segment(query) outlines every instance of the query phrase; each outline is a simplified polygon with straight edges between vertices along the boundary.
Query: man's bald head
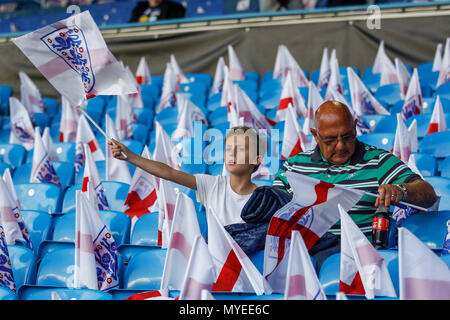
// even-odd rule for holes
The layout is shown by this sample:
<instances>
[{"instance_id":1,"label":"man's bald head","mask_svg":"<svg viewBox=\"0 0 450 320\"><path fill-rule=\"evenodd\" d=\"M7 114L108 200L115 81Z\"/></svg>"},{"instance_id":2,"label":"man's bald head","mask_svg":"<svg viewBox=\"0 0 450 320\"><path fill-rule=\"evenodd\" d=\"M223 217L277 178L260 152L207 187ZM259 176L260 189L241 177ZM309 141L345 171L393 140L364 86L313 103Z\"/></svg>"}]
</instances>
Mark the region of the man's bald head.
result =
<instances>
[{"instance_id":1,"label":"man's bald head","mask_svg":"<svg viewBox=\"0 0 450 320\"><path fill-rule=\"evenodd\" d=\"M354 122L354 120L349 108L344 104L340 102L336 101L326 101L319 106L315 113L314 124L316 130L319 130L320 124L331 124L339 122L346 121L352 126Z\"/></svg>"}]
</instances>

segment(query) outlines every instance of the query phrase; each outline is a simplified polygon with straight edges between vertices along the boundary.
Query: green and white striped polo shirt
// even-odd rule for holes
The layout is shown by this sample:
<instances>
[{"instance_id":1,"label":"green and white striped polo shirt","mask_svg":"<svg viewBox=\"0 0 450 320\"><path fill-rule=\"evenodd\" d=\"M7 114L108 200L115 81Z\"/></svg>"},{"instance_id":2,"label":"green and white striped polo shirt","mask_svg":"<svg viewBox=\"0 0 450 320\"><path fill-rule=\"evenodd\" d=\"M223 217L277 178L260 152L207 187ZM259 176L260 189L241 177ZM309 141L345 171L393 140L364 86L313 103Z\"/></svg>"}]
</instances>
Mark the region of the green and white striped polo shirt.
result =
<instances>
[{"instance_id":1,"label":"green and white striped polo shirt","mask_svg":"<svg viewBox=\"0 0 450 320\"><path fill-rule=\"evenodd\" d=\"M355 147L355 152L347 163L343 165L334 165L328 162L322 155L318 146L314 149L300 153L286 160L283 165L279 170L273 183L273 187L291 193L293 192L287 181L286 177L282 176L283 172L290 171L310 176L317 179L330 183L342 185L351 188L363 190L373 193L377 193L379 185L384 184L395 184L411 182L421 177L408 168L400 159L389 152L361 142L357 140ZM348 213L366 236L371 240L372 224L373 217L376 209L374 205L376 197L368 195L364 195L360 200ZM340 221L329 230L335 234L340 234Z\"/></svg>"}]
</instances>

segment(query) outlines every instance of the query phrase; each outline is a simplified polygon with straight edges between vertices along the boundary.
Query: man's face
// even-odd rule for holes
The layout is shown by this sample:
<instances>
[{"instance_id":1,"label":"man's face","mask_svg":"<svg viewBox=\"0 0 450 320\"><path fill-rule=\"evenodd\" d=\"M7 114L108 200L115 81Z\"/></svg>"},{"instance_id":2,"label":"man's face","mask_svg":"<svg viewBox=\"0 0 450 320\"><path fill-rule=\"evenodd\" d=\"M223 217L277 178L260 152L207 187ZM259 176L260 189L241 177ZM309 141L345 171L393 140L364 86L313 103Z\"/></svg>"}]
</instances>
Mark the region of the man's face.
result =
<instances>
[{"instance_id":1,"label":"man's face","mask_svg":"<svg viewBox=\"0 0 450 320\"><path fill-rule=\"evenodd\" d=\"M151 7L155 7L160 5L163 1L164 0L148 0L148 2Z\"/></svg>"},{"instance_id":2,"label":"man's face","mask_svg":"<svg viewBox=\"0 0 450 320\"><path fill-rule=\"evenodd\" d=\"M347 117L336 115L324 115L319 121L318 130L310 129L324 157L331 163L337 165L343 165L349 160L355 151L356 131L356 122L349 121Z\"/></svg>"}]
</instances>

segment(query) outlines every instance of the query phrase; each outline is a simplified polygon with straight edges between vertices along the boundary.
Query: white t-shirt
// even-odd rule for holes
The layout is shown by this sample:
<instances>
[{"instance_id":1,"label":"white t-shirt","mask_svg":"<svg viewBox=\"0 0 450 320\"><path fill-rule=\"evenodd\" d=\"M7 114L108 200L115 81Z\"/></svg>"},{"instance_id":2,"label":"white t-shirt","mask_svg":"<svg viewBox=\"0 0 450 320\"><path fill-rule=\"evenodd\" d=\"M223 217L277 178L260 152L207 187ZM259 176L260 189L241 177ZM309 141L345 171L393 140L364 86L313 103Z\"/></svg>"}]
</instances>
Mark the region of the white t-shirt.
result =
<instances>
[{"instance_id":1,"label":"white t-shirt","mask_svg":"<svg viewBox=\"0 0 450 320\"><path fill-rule=\"evenodd\" d=\"M223 226L236 223L246 223L240 216L243 207L251 196L251 194L245 195L240 195L233 191L230 184L230 177L221 175L215 176L204 174L195 174L197 189L196 193L197 201L203 204L208 211L209 206L213 209Z\"/></svg>"}]
</instances>

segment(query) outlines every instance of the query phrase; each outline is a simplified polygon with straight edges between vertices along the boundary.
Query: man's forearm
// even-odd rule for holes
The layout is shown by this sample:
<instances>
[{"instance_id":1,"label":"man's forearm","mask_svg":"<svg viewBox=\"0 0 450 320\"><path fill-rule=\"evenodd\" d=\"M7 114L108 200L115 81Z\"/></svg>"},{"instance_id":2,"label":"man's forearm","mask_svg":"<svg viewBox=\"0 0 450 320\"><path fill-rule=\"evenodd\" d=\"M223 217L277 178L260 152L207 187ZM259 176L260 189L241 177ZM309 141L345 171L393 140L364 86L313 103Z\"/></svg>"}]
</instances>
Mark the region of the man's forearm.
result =
<instances>
[{"instance_id":1,"label":"man's forearm","mask_svg":"<svg viewBox=\"0 0 450 320\"><path fill-rule=\"evenodd\" d=\"M413 204L427 208L431 207L435 203L437 199L436 193L431 185L427 182L421 179L418 179L413 182L409 183L403 183L407 190L407 198L403 201Z\"/></svg>"}]
</instances>

